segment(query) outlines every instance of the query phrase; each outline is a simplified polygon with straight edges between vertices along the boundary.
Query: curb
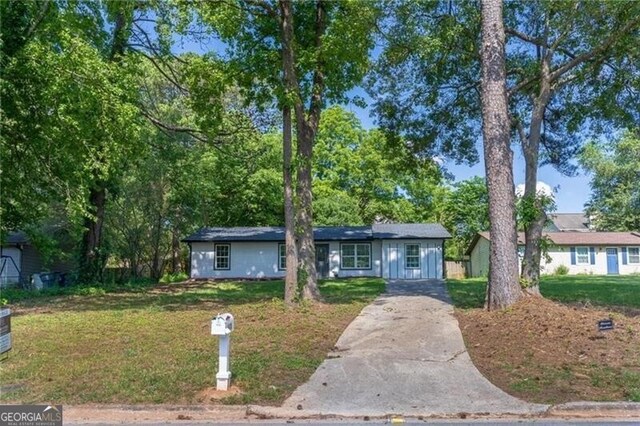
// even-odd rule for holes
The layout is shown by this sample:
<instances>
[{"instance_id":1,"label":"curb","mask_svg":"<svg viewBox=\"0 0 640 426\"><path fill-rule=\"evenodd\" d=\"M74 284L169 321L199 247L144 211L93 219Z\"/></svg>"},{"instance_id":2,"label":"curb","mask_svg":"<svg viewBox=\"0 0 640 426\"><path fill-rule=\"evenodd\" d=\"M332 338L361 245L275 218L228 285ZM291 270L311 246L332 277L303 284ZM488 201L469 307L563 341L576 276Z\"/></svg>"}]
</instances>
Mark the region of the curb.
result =
<instances>
[{"instance_id":1,"label":"curb","mask_svg":"<svg viewBox=\"0 0 640 426\"><path fill-rule=\"evenodd\" d=\"M306 410L297 410L289 408L251 405L247 407L247 415L252 415L262 419L310 419L314 420L331 419L348 419L365 418L365 420L401 418L430 419L470 419L511 418L516 419L537 418L547 416L548 406L528 413L507 413L473 412L439 413L430 412L422 413L376 412L339 412L335 413Z\"/></svg>"},{"instance_id":2,"label":"curb","mask_svg":"<svg viewBox=\"0 0 640 426\"><path fill-rule=\"evenodd\" d=\"M94 423L103 424L136 423L142 424L149 423L171 423L177 421L187 420L195 422L203 422L222 421L231 423L239 421L246 421L247 415L247 409L246 405L238 406L212 405L68 405L64 405L64 423L75 424L89 424Z\"/></svg>"},{"instance_id":3,"label":"curb","mask_svg":"<svg viewBox=\"0 0 640 426\"><path fill-rule=\"evenodd\" d=\"M619 417L640 418L640 403L636 402L601 402L579 401L555 405L550 407L548 411L548 416L579 417Z\"/></svg>"},{"instance_id":4,"label":"curb","mask_svg":"<svg viewBox=\"0 0 640 426\"><path fill-rule=\"evenodd\" d=\"M247 405L174 405L152 404L147 405L143 404L136 405L118 404L89 404L87 405L64 405L64 410L87 409L99 411L116 410L137 412L138 411L163 412L166 411L172 412L187 411L206 412L210 411L227 412L229 413L240 412L246 413Z\"/></svg>"}]
</instances>

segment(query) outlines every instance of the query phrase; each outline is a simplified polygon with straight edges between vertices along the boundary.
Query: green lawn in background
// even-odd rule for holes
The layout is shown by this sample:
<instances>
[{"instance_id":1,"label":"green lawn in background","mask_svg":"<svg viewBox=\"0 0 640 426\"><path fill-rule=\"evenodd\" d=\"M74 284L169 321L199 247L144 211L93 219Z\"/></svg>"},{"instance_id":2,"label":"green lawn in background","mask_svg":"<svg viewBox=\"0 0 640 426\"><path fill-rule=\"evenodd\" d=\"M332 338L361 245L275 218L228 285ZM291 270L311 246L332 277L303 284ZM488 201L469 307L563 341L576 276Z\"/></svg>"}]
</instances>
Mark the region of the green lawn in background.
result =
<instances>
[{"instance_id":1,"label":"green lawn in background","mask_svg":"<svg viewBox=\"0 0 640 426\"><path fill-rule=\"evenodd\" d=\"M217 339L210 335L210 319L220 312L232 312L236 320L236 328L232 335L232 354L231 359L232 383L244 392L225 401L229 403L279 403L315 371L344 329L360 311L384 289L384 280L376 278L332 279L320 283L320 289L326 300L326 304L304 304L294 309L285 308L283 300L283 281L195 283L165 285L131 291L59 296L40 294L35 298L14 294L19 301L11 306L15 313L12 319L13 350L0 367L0 402L80 404L84 403L195 403L198 392L214 385L217 366Z\"/></svg>"},{"instance_id":2,"label":"green lawn in background","mask_svg":"<svg viewBox=\"0 0 640 426\"><path fill-rule=\"evenodd\" d=\"M541 276L540 290L543 296L556 301L567 303L577 302L588 303L597 306L614 306L640 308L640 275L609 276L587 275L574 275L552 276ZM461 280L447 279L447 287L455 306L461 308L478 308L483 306L485 297L486 278L470 278Z\"/></svg>"}]
</instances>

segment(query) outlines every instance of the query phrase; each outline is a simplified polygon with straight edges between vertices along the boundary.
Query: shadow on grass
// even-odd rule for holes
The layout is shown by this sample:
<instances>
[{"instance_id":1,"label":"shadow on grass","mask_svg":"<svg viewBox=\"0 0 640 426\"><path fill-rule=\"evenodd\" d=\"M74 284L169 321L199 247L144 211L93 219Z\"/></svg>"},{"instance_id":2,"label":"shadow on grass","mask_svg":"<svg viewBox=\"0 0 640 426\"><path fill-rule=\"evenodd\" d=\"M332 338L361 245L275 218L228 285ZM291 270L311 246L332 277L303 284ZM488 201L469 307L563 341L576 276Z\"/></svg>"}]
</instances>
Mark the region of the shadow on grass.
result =
<instances>
[{"instance_id":1,"label":"shadow on grass","mask_svg":"<svg viewBox=\"0 0 640 426\"><path fill-rule=\"evenodd\" d=\"M17 294L15 302L18 310L15 314L34 312L67 311L130 310L141 309L157 309L173 311L194 309L233 306L277 300L283 300L284 292L284 282L280 280L272 281L253 281L235 282L227 281L162 285L135 291L129 291L122 289L96 294L50 295L42 294L30 299L23 294ZM327 304L345 304L371 301L385 289L384 280L377 278L351 278L320 281L319 288Z\"/></svg>"}]
</instances>

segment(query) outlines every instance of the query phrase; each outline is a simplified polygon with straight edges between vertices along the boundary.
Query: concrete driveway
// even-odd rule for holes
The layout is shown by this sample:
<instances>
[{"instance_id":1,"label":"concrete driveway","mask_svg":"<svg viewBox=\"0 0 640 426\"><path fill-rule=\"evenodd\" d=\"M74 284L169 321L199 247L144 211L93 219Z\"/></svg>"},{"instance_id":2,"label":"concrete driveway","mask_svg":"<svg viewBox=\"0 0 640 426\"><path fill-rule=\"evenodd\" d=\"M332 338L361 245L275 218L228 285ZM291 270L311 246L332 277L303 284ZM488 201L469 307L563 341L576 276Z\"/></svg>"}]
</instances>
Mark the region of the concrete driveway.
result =
<instances>
[{"instance_id":1,"label":"concrete driveway","mask_svg":"<svg viewBox=\"0 0 640 426\"><path fill-rule=\"evenodd\" d=\"M381 416L396 414L419 416L438 415L454 415L458 413L522 414L537 414L546 410L548 406L525 403L505 393L486 380L474 366L466 350L444 282L440 280L423 280L419 281L398 281L388 283L386 292L365 308L347 328L339 339L334 350L306 383L298 388L285 402L281 409L344 416Z\"/></svg>"}]
</instances>

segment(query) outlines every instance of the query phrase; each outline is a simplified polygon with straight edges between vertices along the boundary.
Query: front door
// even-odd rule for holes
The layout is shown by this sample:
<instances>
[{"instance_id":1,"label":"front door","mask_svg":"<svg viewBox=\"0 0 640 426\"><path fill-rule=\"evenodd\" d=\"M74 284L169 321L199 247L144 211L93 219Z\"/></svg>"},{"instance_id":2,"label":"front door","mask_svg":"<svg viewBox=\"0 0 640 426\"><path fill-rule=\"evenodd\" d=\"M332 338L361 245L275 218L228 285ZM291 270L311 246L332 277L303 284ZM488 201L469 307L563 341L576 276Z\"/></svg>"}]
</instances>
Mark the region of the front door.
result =
<instances>
[{"instance_id":1,"label":"front door","mask_svg":"<svg viewBox=\"0 0 640 426\"><path fill-rule=\"evenodd\" d=\"M606 248L607 258L607 274L619 274L618 257L617 248Z\"/></svg>"},{"instance_id":2,"label":"front door","mask_svg":"<svg viewBox=\"0 0 640 426\"><path fill-rule=\"evenodd\" d=\"M315 246L316 254L316 266L317 274L319 278L325 278L329 277L330 268L329 255L329 244L318 244Z\"/></svg>"}]
</instances>

